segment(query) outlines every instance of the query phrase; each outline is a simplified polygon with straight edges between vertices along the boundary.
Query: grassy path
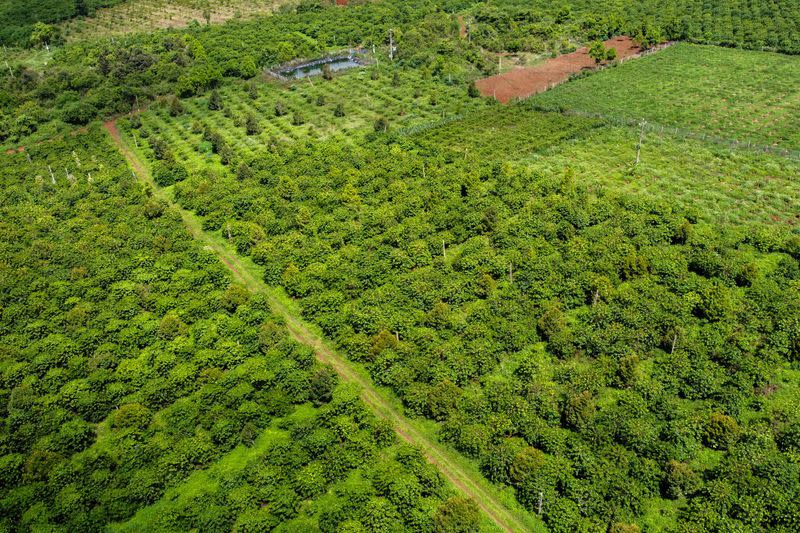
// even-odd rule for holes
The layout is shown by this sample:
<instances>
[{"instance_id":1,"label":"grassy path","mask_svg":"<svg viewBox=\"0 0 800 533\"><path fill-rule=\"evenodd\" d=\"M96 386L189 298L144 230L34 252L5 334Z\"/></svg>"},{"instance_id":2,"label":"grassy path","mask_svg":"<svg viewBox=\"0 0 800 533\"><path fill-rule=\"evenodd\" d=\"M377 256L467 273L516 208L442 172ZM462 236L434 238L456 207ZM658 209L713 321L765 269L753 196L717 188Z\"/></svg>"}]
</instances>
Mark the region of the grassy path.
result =
<instances>
[{"instance_id":1,"label":"grassy path","mask_svg":"<svg viewBox=\"0 0 800 533\"><path fill-rule=\"evenodd\" d=\"M176 204L167 192L156 185L146 165L118 130L114 120L104 124L112 140L138 178L151 185L155 195L165 201L180 214L185 224L195 238L211 249L230 270L237 281L253 292L264 294L268 299L273 312L283 318L289 331L296 340L312 348L321 362L332 365L342 380L360 386L362 399L376 415L391 421L400 437L404 440L421 448L428 458L457 489L474 500L485 514L500 530L509 532L526 531L545 531L544 525L521 508L508 493L503 494L484 479L473 465L448 448L438 443L424 424L405 417L397 401L376 387L365 372L349 361L326 342L316 328L302 319L292 302L280 290L270 287L263 282L259 267L247 258L240 257L222 237L203 230L200 217Z\"/></svg>"},{"instance_id":2,"label":"grassy path","mask_svg":"<svg viewBox=\"0 0 800 533\"><path fill-rule=\"evenodd\" d=\"M136 533L151 530L158 517L174 508L189 504L195 499L205 495L212 495L220 488L220 480L243 471L249 463L263 455L271 445L289 440L289 433L271 428L262 432L251 446L240 445L224 455L207 469L195 471L179 484L167 490L159 500L143 508L124 522L109 524L105 531L112 533Z\"/></svg>"}]
</instances>

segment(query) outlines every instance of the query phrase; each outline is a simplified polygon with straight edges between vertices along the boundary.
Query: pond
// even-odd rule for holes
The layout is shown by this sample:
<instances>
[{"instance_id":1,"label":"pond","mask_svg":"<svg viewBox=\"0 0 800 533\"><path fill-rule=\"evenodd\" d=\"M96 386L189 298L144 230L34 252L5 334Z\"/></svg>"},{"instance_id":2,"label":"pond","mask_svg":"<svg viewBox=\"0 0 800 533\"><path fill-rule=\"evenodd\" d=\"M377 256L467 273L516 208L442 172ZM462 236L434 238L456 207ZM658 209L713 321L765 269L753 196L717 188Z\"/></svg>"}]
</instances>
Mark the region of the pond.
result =
<instances>
[{"instance_id":1,"label":"pond","mask_svg":"<svg viewBox=\"0 0 800 533\"><path fill-rule=\"evenodd\" d=\"M280 75L286 78L290 78L299 79L319 75L323 73L323 66L327 64L333 72L364 66L355 56L340 56L342 57L327 58L305 63L278 71Z\"/></svg>"}]
</instances>

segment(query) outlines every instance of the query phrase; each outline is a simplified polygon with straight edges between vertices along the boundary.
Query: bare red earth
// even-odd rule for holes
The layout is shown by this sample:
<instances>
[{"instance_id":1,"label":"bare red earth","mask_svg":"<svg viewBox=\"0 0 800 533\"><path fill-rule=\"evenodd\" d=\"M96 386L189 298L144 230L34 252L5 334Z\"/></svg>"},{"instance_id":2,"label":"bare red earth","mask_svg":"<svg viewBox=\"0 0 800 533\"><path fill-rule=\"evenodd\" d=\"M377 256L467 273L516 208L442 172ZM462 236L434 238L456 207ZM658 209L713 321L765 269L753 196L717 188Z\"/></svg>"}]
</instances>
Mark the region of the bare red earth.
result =
<instances>
[{"instance_id":1,"label":"bare red earth","mask_svg":"<svg viewBox=\"0 0 800 533\"><path fill-rule=\"evenodd\" d=\"M573 73L596 68L596 63L588 54L588 48L584 47L572 53L563 55L546 61L541 65L525 68L517 68L506 73L485 78L476 82L476 86L484 96L492 97L503 103L507 103L515 98L524 98L546 90L552 86L568 79ZM606 47L613 48L617 51L617 58L621 60L642 54L642 50L630 37L622 36L605 41Z\"/></svg>"}]
</instances>

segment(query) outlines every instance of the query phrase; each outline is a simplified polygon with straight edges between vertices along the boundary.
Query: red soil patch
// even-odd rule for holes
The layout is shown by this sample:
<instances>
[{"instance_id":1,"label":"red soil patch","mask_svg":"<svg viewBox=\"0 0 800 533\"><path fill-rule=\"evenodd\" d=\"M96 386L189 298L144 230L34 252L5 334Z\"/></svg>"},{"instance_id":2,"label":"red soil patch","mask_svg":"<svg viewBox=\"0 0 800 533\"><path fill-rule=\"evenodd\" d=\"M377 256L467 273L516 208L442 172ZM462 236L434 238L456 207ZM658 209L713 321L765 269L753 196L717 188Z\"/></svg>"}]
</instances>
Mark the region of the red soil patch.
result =
<instances>
[{"instance_id":1,"label":"red soil patch","mask_svg":"<svg viewBox=\"0 0 800 533\"><path fill-rule=\"evenodd\" d=\"M523 98L546 90L552 86L567 80L573 73L596 68L596 63L588 54L588 48L584 47L572 53L563 55L548 60L543 64L528 68L517 68L506 73L485 78L476 82L477 87L483 95L493 97L504 104L516 98ZM630 37L622 36L605 41L606 47L616 49L618 61L640 55L642 51L640 47L636 45Z\"/></svg>"},{"instance_id":2,"label":"red soil patch","mask_svg":"<svg viewBox=\"0 0 800 533\"><path fill-rule=\"evenodd\" d=\"M336 5L339 6L347 6L348 4L348 0L336 0Z\"/></svg>"}]
</instances>

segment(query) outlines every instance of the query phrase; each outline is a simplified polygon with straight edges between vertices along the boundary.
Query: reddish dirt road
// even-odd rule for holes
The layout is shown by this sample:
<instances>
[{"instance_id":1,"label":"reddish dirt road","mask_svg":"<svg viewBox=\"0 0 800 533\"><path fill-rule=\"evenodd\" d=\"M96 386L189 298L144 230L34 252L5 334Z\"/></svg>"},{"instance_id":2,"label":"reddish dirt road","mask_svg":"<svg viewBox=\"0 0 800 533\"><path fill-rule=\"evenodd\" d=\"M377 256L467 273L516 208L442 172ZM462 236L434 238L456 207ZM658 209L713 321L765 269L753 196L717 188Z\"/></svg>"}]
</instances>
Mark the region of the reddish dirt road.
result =
<instances>
[{"instance_id":1,"label":"reddish dirt road","mask_svg":"<svg viewBox=\"0 0 800 533\"><path fill-rule=\"evenodd\" d=\"M506 73L485 78L476 82L476 86L484 96L492 97L505 104L516 98L524 98L546 90L552 86L568 79L571 74L582 71L596 68L596 63L588 54L588 48L584 47L572 53L549 59L542 64L528 68L518 68ZM642 49L633 42L630 37L621 36L605 41L606 47L617 49L617 59L621 60L642 54Z\"/></svg>"}]
</instances>

